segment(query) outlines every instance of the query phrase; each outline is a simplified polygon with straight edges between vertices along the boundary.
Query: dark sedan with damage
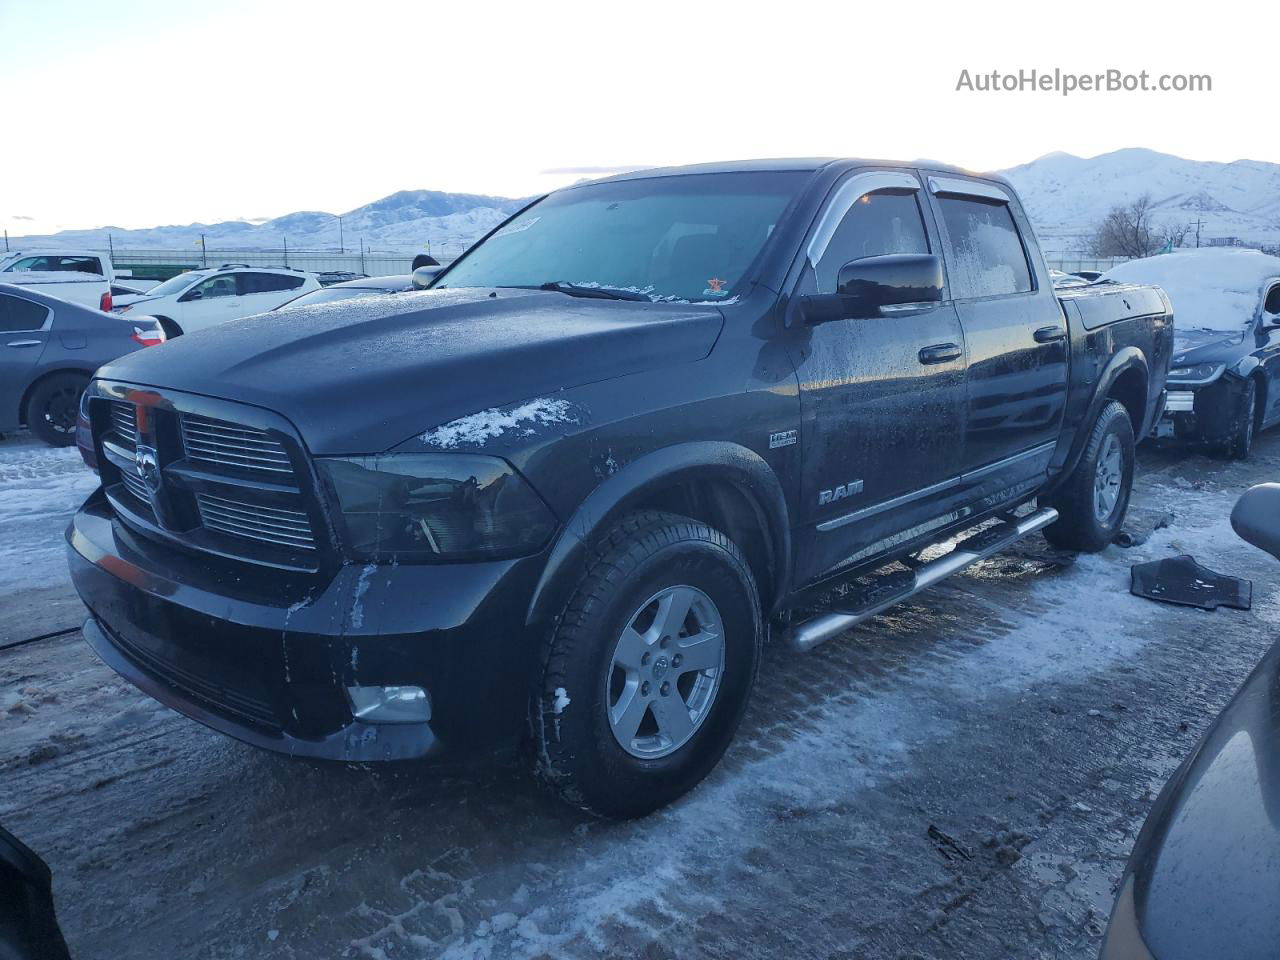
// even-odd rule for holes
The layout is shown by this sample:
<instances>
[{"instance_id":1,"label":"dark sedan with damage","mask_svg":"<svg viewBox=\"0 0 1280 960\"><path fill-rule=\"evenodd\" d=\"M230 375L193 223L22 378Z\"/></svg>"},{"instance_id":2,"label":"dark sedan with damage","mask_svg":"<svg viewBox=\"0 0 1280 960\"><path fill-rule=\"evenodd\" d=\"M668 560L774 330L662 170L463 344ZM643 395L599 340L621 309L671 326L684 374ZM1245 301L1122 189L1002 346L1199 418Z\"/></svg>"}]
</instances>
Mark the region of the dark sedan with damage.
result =
<instances>
[{"instance_id":1,"label":"dark sedan with damage","mask_svg":"<svg viewBox=\"0 0 1280 960\"><path fill-rule=\"evenodd\" d=\"M1159 284L1171 299L1175 317L1175 351L1168 379L1168 401L1156 433L1202 443L1239 460L1248 457L1256 432L1280 423L1280 259L1255 250L1225 249L1190 250L1130 262L1113 269L1106 277L1120 281Z\"/></svg>"}]
</instances>

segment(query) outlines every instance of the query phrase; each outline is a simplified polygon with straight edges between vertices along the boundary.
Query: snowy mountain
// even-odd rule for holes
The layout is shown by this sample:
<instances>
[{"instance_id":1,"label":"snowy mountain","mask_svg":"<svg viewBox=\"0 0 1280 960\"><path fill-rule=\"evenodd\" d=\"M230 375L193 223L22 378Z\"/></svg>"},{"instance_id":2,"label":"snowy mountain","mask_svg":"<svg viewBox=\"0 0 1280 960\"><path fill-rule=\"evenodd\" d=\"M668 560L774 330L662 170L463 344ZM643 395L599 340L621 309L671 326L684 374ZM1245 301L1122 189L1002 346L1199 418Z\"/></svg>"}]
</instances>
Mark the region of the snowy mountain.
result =
<instances>
[{"instance_id":1,"label":"snowy mountain","mask_svg":"<svg viewBox=\"0 0 1280 960\"><path fill-rule=\"evenodd\" d=\"M1149 193L1156 204L1156 223L1190 224L1201 219L1201 242L1211 238L1234 237L1255 244L1280 244L1280 164L1242 159L1228 163L1189 160L1135 147L1088 158L1055 152L1002 172L1018 190L1046 250L1075 250L1111 208Z\"/></svg>"},{"instance_id":2,"label":"snowy mountain","mask_svg":"<svg viewBox=\"0 0 1280 960\"><path fill-rule=\"evenodd\" d=\"M1135 147L1090 158L1055 152L1003 172L1018 189L1047 252L1076 251L1112 206L1129 203L1148 192L1156 203L1156 222L1186 224L1201 220L1201 240L1234 236L1249 244L1280 245L1280 165L1243 159L1229 163L1194 161ZM490 196L417 190L401 191L342 214L342 243L355 250L362 239L367 250L417 251L427 242L460 248L472 242L520 206L525 201ZM338 216L326 212L302 211L259 223L240 221L131 230L108 227L90 231L64 231L49 237L14 238L14 246L52 243L60 246L105 247L108 232L116 248L188 249L204 234L209 248L280 249L286 238L290 249L337 250L339 240Z\"/></svg>"},{"instance_id":3,"label":"snowy mountain","mask_svg":"<svg viewBox=\"0 0 1280 960\"><path fill-rule=\"evenodd\" d=\"M357 249L362 239L367 250L418 251L426 242L464 245L478 238L525 202L507 198L426 190L401 191L341 215L342 242L347 249ZM237 220L211 224L198 223L129 230L110 226L92 230L63 231L49 236L11 238L11 246L105 247L108 233L115 249L186 249L199 244L202 233L210 249L279 249L286 241L291 249L337 250L340 242L338 215L321 211L300 211L258 223Z\"/></svg>"}]
</instances>

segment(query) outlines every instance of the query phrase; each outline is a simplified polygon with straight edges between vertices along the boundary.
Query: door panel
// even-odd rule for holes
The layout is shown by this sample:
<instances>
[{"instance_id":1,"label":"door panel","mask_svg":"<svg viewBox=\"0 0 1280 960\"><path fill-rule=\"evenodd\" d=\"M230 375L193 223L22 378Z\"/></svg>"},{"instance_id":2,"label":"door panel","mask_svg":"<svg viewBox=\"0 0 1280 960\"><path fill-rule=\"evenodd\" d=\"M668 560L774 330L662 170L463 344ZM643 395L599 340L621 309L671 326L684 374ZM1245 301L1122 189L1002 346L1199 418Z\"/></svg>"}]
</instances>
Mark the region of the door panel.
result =
<instances>
[{"instance_id":1,"label":"door panel","mask_svg":"<svg viewBox=\"0 0 1280 960\"><path fill-rule=\"evenodd\" d=\"M0 293L0 430L11 430L17 426L21 412L18 408L23 395L35 372L49 340L53 336L51 312L46 307L21 297Z\"/></svg>"},{"instance_id":2,"label":"door panel","mask_svg":"<svg viewBox=\"0 0 1280 960\"><path fill-rule=\"evenodd\" d=\"M957 308L969 349L967 434L964 461L966 471L982 468L1057 440L1065 407L1067 391L1067 359L1066 322L1055 301L1051 304L1058 317L1044 315L1045 298L1033 294L961 304ZM1035 333L1042 329L1058 329L1063 337L1038 343Z\"/></svg>"},{"instance_id":3,"label":"door panel","mask_svg":"<svg viewBox=\"0 0 1280 960\"><path fill-rule=\"evenodd\" d=\"M933 520L943 511L932 492L955 484L963 448L966 356L963 332L955 309L949 302L883 310L888 315L846 319L798 329L794 358L800 385L804 466L801 485L803 531L797 553L797 577L812 580L874 552L881 541ZM851 261L888 254L938 254L938 238L921 199L921 183L914 173L899 170L854 172L835 187L806 247L806 262L796 293L835 293L840 267Z\"/></svg>"},{"instance_id":4,"label":"door panel","mask_svg":"<svg viewBox=\"0 0 1280 960\"><path fill-rule=\"evenodd\" d=\"M803 361L797 365L801 393L803 460L802 498L813 534L811 547L796 559L800 579L816 578L883 538L934 519L939 510L934 492L956 482L964 437L965 385L964 335L954 308L949 303L914 316L845 320L813 327ZM950 360L922 362L920 353L943 344L954 344L958 349ZM868 508L887 506L852 523L842 521Z\"/></svg>"},{"instance_id":5,"label":"door panel","mask_svg":"<svg viewBox=\"0 0 1280 960\"><path fill-rule=\"evenodd\" d=\"M961 464L978 498L1000 493L1044 473L1060 430L1067 397L1068 375L1068 330L1065 316L1051 289L1038 288L1022 233L1030 229L1012 204L1012 198L998 185L955 178L930 178L931 199L941 230L949 281L968 349L966 434Z\"/></svg>"}]
</instances>

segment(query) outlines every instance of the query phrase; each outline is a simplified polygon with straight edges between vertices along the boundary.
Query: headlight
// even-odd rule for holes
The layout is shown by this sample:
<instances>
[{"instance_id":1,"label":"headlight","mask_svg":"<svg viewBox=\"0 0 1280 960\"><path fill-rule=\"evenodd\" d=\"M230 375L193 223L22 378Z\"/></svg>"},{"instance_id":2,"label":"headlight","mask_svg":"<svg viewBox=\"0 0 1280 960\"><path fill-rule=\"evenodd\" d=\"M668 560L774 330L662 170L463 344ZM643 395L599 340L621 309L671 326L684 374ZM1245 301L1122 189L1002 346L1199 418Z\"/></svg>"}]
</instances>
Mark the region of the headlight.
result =
<instances>
[{"instance_id":1,"label":"headlight","mask_svg":"<svg viewBox=\"0 0 1280 960\"><path fill-rule=\"evenodd\" d=\"M503 558L531 554L543 546L555 530L555 520L546 504L504 460L487 456L392 454L366 458L321 458L316 461L332 487L344 520L346 546L351 555L374 562L431 562Z\"/></svg>"},{"instance_id":2,"label":"headlight","mask_svg":"<svg viewBox=\"0 0 1280 960\"><path fill-rule=\"evenodd\" d=\"M1199 383L1208 383L1218 378L1224 372L1225 364L1204 363L1199 365L1178 367L1170 369L1167 379Z\"/></svg>"}]
</instances>

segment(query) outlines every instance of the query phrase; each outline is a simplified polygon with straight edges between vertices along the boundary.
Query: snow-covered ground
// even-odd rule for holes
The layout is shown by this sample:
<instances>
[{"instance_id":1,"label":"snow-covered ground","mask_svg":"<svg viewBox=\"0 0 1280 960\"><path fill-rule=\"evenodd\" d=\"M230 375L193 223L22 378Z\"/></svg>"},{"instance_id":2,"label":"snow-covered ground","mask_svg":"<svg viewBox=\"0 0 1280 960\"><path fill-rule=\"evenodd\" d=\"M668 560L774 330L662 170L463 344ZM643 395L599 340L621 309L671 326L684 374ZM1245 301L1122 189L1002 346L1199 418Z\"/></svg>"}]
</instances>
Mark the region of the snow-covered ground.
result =
<instances>
[{"instance_id":1,"label":"snow-covered ground","mask_svg":"<svg viewBox=\"0 0 1280 960\"><path fill-rule=\"evenodd\" d=\"M232 742L152 703L100 665L75 635L0 653L0 820L50 860L64 926L77 958L268 958L748 957L1092 958L1127 851L1157 788L1268 645L1280 624L1280 566L1234 537L1225 518L1242 489L1280 474L1280 434L1262 435L1254 459L1244 465L1206 459L1172 448L1144 449L1130 528L1151 538L1139 547L1070 560L1030 540L803 657L771 645L742 732L719 769L691 796L642 822L618 825L583 818L540 793L514 761L473 769L323 765L289 760ZM1 448L3 530L14 520L40 564L9 568L11 589L56 578L62 520L92 480L75 481L72 456L20 442ZM1154 604L1128 594L1130 564L1182 552L1255 582L1255 610L1212 613ZM59 538L46 555L40 536Z\"/></svg>"},{"instance_id":2,"label":"snow-covered ground","mask_svg":"<svg viewBox=\"0 0 1280 960\"><path fill-rule=\"evenodd\" d=\"M0 593L16 590L24 586L39 586L66 582L66 568L62 534L74 510L97 485L97 478L84 464L75 448L52 448L35 439L24 431L0 441Z\"/></svg>"}]
</instances>

